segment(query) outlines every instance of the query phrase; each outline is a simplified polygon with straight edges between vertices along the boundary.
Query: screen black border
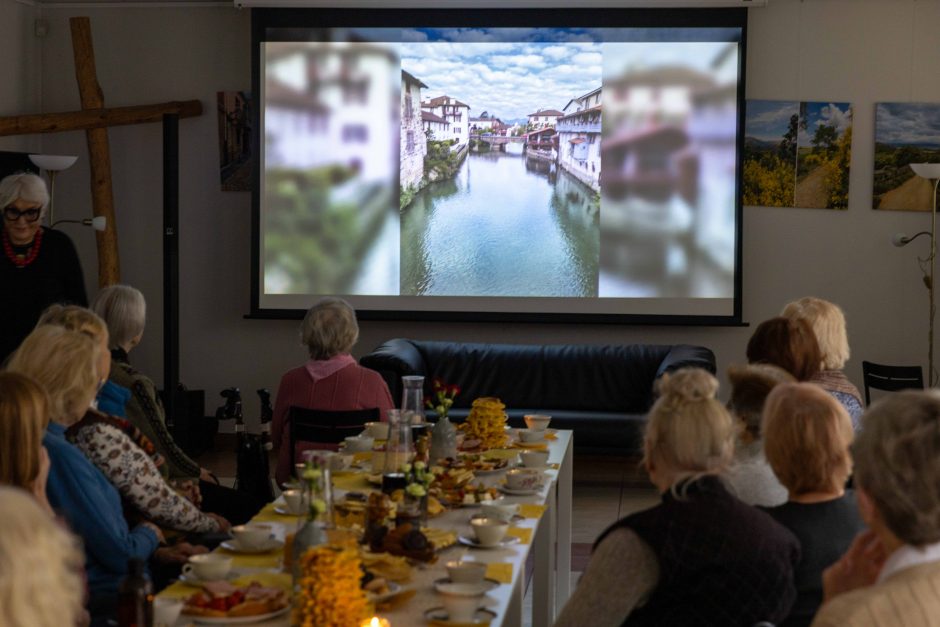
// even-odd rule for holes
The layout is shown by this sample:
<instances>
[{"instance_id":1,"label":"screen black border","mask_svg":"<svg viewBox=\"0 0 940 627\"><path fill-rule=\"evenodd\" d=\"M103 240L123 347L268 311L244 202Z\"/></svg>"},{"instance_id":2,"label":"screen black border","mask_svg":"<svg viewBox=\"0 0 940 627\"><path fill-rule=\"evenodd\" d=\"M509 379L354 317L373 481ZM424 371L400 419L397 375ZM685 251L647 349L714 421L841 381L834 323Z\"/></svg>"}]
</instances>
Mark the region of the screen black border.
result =
<instances>
[{"instance_id":1,"label":"screen black border","mask_svg":"<svg viewBox=\"0 0 940 627\"><path fill-rule=\"evenodd\" d=\"M253 138L256 151L262 148L260 132L260 43L267 41L266 30L270 28L321 28L344 27L381 28L436 27L440 28L507 27L559 28L734 27L741 29L741 52L739 56L738 113L735 206L735 264L733 312L730 316L705 316L685 315L550 313L531 312L431 311L357 309L357 318L364 320L399 321L575 323L693 326L742 326L743 218L741 191L743 167L747 33L747 8L680 9L589 9L387 9L251 8L251 51ZM252 175L250 305L249 319L303 319L305 310L260 308L260 190L261 160L256 157Z\"/></svg>"}]
</instances>

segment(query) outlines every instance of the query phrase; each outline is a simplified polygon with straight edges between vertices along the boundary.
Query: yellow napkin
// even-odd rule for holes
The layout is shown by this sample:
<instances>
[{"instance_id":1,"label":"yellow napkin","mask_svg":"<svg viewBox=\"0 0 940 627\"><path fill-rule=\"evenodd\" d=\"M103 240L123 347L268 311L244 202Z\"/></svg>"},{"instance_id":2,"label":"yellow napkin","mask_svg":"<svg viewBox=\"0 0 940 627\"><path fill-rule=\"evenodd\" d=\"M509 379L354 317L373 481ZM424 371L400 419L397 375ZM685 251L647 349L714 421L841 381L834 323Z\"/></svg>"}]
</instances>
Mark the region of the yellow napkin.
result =
<instances>
[{"instance_id":1,"label":"yellow napkin","mask_svg":"<svg viewBox=\"0 0 940 627\"><path fill-rule=\"evenodd\" d=\"M530 443L517 442L513 444L513 446L519 448L531 450L547 450L548 446L545 442L538 443L540 442Z\"/></svg>"},{"instance_id":2,"label":"yellow napkin","mask_svg":"<svg viewBox=\"0 0 940 627\"><path fill-rule=\"evenodd\" d=\"M520 539L521 543L526 544L531 544L533 529L521 527L509 527L506 532L506 536L516 537Z\"/></svg>"},{"instance_id":3,"label":"yellow napkin","mask_svg":"<svg viewBox=\"0 0 940 627\"><path fill-rule=\"evenodd\" d=\"M549 440L557 440L557 436L558 437L556 433L549 432L544 434L544 439Z\"/></svg>"},{"instance_id":4,"label":"yellow napkin","mask_svg":"<svg viewBox=\"0 0 940 627\"><path fill-rule=\"evenodd\" d=\"M370 461L372 456L372 452L368 451L364 451L362 452L357 452L353 453L353 462L359 462Z\"/></svg>"},{"instance_id":5,"label":"yellow napkin","mask_svg":"<svg viewBox=\"0 0 940 627\"><path fill-rule=\"evenodd\" d=\"M368 482L366 473L344 473L340 474L333 474L332 481L334 487L347 491L367 492L379 489Z\"/></svg>"},{"instance_id":6,"label":"yellow napkin","mask_svg":"<svg viewBox=\"0 0 940 627\"><path fill-rule=\"evenodd\" d=\"M292 579L290 574L258 572L241 576L232 581L233 585L240 586L248 586L252 581L256 581L264 586L269 587L277 587L285 590L290 591L292 586ZM181 581L177 581L159 593L157 596L167 598L187 598L195 592L202 588L201 586L186 583Z\"/></svg>"},{"instance_id":7,"label":"yellow napkin","mask_svg":"<svg viewBox=\"0 0 940 627\"><path fill-rule=\"evenodd\" d=\"M553 470L557 470L561 467L559 463L550 463L546 465L548 468Z\"/></svg>"},{"instance_id":8,"label":"yellow napkin","mask_svg":"<svg viewBox=\"0 0 940 627\"><path fill-rule=\"evenodd\" d=\"M482 453L484 459L494 460L503 459L513 459L518 455L518 451L507 449L492 449Z\"/></svg>"},{"instance_id":9,"label":"yellow napkin","mask_svg":"<svg viewBox=\"0 0 940 627\"><path fill-rule=\"evenodd\" d=\"M487 578L495 580L502 584L508 584L512 583L513 567L512 563L488 563L485 577Z\"/></svg>"},{"instance_id":10,"label":"yellow napkin","mask_svg":"<svg viewBox=\"0 0 940 627\"><path fill-rule=\"evenodd\" d=\"M546 509L546 506L537 504L519 504L519 515L525 518L538 519L543 515Z\"/></svg>"},{"instance_id":11,"label":"yellow napkin","mask_svg":"<svg viewBox=\"0 0 940 627\"><path fill-rule=\"evenodd\" d=\"M275 522L289 524L296 523L297 517L296 515L286 514L281 514L275 511L275 507L274 503L268 503L252 520L252 522Z\"/></svg>"}]
</instances>

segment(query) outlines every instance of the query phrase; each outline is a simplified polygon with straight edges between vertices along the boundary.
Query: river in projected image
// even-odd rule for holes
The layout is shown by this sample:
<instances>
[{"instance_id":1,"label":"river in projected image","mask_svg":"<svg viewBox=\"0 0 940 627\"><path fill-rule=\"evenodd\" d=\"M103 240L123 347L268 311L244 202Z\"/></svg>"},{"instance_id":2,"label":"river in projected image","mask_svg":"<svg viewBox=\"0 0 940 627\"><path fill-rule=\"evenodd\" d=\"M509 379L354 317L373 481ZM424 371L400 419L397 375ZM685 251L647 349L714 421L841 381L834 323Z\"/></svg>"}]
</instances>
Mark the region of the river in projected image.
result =
<instances>
[{"instance_id":1,"label":"river in projected image","mask_svg":"<svg viewBox=\"0 0 940 627\"><path fill-rule=\"evenodd\" d=\"M599 233L599 200L595 192L549 162L509 153L470 153L453 179L435 182L420 191L401 214L401 291L402 295L531 296L586 297L598 295Z\"/></svg>"}]
</instances>

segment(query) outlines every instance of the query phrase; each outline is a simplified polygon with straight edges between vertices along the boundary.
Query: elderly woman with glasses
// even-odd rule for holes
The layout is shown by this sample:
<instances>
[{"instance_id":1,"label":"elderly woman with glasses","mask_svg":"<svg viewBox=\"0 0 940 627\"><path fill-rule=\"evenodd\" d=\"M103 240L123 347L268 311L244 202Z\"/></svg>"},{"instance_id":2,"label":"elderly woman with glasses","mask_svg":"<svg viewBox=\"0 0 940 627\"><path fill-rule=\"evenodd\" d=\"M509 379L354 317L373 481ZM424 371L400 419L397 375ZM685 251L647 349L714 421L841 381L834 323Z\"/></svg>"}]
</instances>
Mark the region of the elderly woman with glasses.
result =
<instances>
[{"instance_id":1,"label":"elderly woman with glasses","mask_svg":"<svg viewBox=\"0 0 940 627\"><path fill-rule=\"evenodd\" d=\"M74 245L64 233L40 226L49 201L49 196L44 181L35 174L21 173L5 177L0 182L0 207L4 211L1 232L3 254L0 258L0 361L10 354L29 333L45 308L53 303L69 303L87 305L87 301L82 270Z\"/></svg>"}]
</instances>

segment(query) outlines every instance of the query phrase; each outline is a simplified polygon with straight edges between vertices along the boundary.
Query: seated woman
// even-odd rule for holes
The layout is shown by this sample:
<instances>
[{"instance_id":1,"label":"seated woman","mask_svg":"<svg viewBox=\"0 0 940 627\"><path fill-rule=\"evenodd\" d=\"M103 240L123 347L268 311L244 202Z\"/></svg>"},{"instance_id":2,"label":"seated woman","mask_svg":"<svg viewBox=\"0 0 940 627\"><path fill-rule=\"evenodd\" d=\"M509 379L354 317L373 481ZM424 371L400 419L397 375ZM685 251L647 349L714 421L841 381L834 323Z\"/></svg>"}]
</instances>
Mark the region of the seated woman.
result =
<instances>
[{"instance_id":1,"label":"seated woman","mask_svg":"<svg viewBox=\"0 0 940 627\"><path fill-rule=\"evenodd\" d=\"M782 369L768 364L753 364L742 367L729 368L728 375L732 390L728 405L729 411L738 422L738 431L735 447L734 460L725 478L737 497L749 505L766 506L782 505L787 499L787 490L782 486L765 458L761 424L762 412L767 396L777 384L795 381L794 377Z\"/></svg>"},{"instance_id":2,"label":"seated woman","mask_svg":"<svg viewBox=\"0 0 940 627\"><path fill-rule=\"evenodd\" d=\"M100 290L91 308L107 324L110 353L112 358L109 383L119 390L127 390L126 398L113 393L105 400L99 392L99 409L125 418L149 439L165 461L167 475L171 480L191 487L198 496L203 511L216 513L235 524L246 523L263 505L248 494L219 485L210 472L191 459L178 445L166 426L164 408L153 381L130 365L128 354L141 342L146 322L146 304L143 293L128 285L113 285Z\"/></svg>"},{"instance_id":3,"label":"seated woman","mask_svg":"<svg viewBox=\"0 0 940 627\"><path fill-rule=\"evenodd\" d=\"M163 464L163 458L157 454L151 441L125 420L116 418L86 406L80 416L58 416L53 411L52 420L70 425L66 435L108 478L134 510L145 518L165 527L184 532L214 532L227 530L230 524L220 516L201 512L196 505L179 494L166 482L156 464ZM44 312L36 329L51 325L82 333L96 341L98 382L103 383L110 373L111 361L108 345L108 331L103 321L91 311L82 307L53 305ZM42 370L41 364L30 363L31 369L20 369L45 384L47 373ZM58 393L53 386L46 384L52 398Z\"/></svg>"},{"instance_id":4,"label":"seated woman","mask_svg":"<svg viewBox=\"0 0 940 627\"><path fill-rule=\"evenodd\" d=\"M763 426L766 456L776 475L788 491L788 503L765 510L795 534L801 543L801 559L795 571L795 582L798 596L789 616L780 627L809 626L822 601L822 572L843 554L858 533L864 529L852 491L844 488L852 466L849 448L853 435L851 420L839 402L815 384L783 384L772 391L766 402Z\"/></svg>"},{"instance_id":5,"label":"seated woman","mask_svg":"<svg viewBox=\"0 0 940 627\"><path fill-rule=\"evenodd\" d=\"M30 493L16 487L0 486L0 518L3 522L0 534L0 625L39 627L72 627L84 623L85 616L83 608L84 582L82 577L83 557L79 542L49 515Z\"/></svg>"},{"instance_id":6,"label":"seated woman","mask_svg":"<svg viewBox=\"0 0 940 627\"><path fill-rule=\"evenodd\" d=\"M784 369L799 381L808 381L819 372L822 357L813 330L805 320L791 320L782 316L763 321L755 330L747 345L746 354L749 363L759 363L770 364Z\"/></svg>"},{"instance_id":7,"label":"seated woman","mask_svg":"<svg viewBox=\"0 0 940 627\"><path fill-rule=\"evenodd\" d=\"M899 392L874 403L863 416L863 425L853 446L856 493L860 514L870 530L859 535L844 556L823 573L824 604L812 624L816 627L875 625L881 627L940 626L940 451L940 395L932 390Z\"/></svg>"},{"instance_id":8,"label":"seated woman","mask_svg":"<svg viewBox=\"0 0 940 627\"><path fill-rule=\"evenodd\" d=\"M275 477L279 484L289 481L293 471L290 467L290 428L288 413L291 406L325 410L348 410L380 408L382 420L386 419L385 412L394 407L390 392L381 375L370 369L359 366L349 352L357 341L359 331L354 310L345 300L330 297L321 299L308 310L301 326L301 338L309 353L310 359L303 365L289 371L283 375L277 393L272 424L272 442L279 453Z\"/></svg>"},{"instance_id":9,"label":"seated woman","mask_svg":"<svg viewBox=\"0 0 940 627\"><path fill-rule=\"evenodd\" d=\"M50 465L48 453L42 444L43 435L49 423L48 399L44 390L30 378L20 374L0 371L0 484L17 487L32 493L38 504L52 516L53 511L46 496L46 483Z\"/></svg>"},{"instance_id":10,"label":"seated woman","mask_svg":"<svg viewBox=\"0 0 940 627\"><path fill-rule=\"evenodd\" d=\"M92 619L113 614L118 584L125 575L129 558L149 558L165 539L157 525L145 522L131 529L124 518L120 495L104 476L65 436L66 428L81 418L93 400L98 383L98 345L87 335L46 324L34 330L23 342L10 359L7 370L31 376L48 391L53 388L57 394L49 396L51 421L43 438L43 445L49 453L50 466L46 489L50 503L84 543ZM168 560L186 558L175 551L160 549L165 552L157 557Z\"/></svg>"},{"instance_id":11,"label":"seated woman","mask_svg":"<svg viewBox=\"0 0 940 627\"><path fill-rule=\"evenodd\" d=\"M796 537L763 512L741 502L724 488L721 475L731 461L735 429L731 417L715 397L717 380L702 369L682 369L671 375L664 375L659 385L660 396L650 412L644 447L644 462L652 481L662 495L661 505L623 518L599 536L587 569L556 623L565 627L588 624L597 627L630 625L752 625L760 621L777 622L786 616L796 595L793 583L793 569L800 555Z\"/></svg>"},{"instance_id":12,"label":"seated woman","mask_svg":"<svg viewBox=\"0 0 940 627\"><path fill-rule=\"evenodd\" d=\"M863 407L861 394L854 384L848 380L843 371L844 366L850 355L844 314L838 306L822 299L811 297L805 297L786 305L781 315L791 319L802 319L809 323L817 340L821 354L821 370L808 380L822 387L835 397L847 410L851 418L855 429L859 428Z\"/></svg>"}]
</instances>

